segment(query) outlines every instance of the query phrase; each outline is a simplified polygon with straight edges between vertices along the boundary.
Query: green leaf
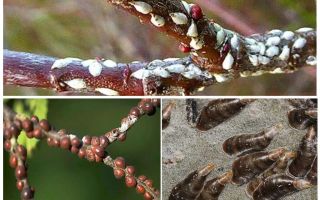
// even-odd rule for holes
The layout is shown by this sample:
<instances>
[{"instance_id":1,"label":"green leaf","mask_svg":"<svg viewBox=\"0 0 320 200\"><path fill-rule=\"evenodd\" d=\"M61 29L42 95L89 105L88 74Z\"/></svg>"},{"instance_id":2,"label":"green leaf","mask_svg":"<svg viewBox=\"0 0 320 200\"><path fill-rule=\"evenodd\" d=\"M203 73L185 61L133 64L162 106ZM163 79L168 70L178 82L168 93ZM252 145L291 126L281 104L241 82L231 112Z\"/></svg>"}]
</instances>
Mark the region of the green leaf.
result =
<instances>
[{"instance_id":1,"label":"green leaf","mask_svg":"<svg viewBox=\"0 0 320 200\"><path fill-rule=\"evenodd\" d=\"M15 100L14 105L13 103L13 108L17 113L27 115L27 116L36 115L40 120L43 119L47 118L48 106L48 101L45 99L27 99L25 100ZM36 138L30 139L29 139L24 131L22 131L22 132L18 138L18 143L26 147L29 156L33 155L32 154L32 150L35 149L39 140L35 139Z\"/></svg>"}]
</instances>

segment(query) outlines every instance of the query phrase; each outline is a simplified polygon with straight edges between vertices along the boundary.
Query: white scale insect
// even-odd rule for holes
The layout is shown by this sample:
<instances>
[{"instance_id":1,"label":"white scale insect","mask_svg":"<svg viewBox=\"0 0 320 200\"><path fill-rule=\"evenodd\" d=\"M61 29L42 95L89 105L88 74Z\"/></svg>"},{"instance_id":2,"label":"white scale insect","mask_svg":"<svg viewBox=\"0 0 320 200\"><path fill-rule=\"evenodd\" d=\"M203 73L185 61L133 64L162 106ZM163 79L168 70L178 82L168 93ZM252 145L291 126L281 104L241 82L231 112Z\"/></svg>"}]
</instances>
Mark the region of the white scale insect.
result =
<instances>
[{"instance_id":1,"label":"white scale insect","mask_svg":"<svg viewBox=\"0 0 320 200\"><path fill-rule=\"evenodd\" d=\"M152 8L150 4L149 6L149 4L142 1L133 1L128 3L133 6L134 6L135 9L139 12L143 14L147 14L151 13L153 9Z\"/></svg>"},{"instance_id":2,"label":"white scale insect","mask_svg":"<svg viewBox=\"0 0 320 200\"><path fill-rule=\"evenodd\" d=\"M52 66L51 69L58 69L66 67L70 64L75 61L77 62L81 62L82 60L78 58L74 58L68 57L69 58L59 59L55 60L55 61Z\"/></svg>"}]
</instances>

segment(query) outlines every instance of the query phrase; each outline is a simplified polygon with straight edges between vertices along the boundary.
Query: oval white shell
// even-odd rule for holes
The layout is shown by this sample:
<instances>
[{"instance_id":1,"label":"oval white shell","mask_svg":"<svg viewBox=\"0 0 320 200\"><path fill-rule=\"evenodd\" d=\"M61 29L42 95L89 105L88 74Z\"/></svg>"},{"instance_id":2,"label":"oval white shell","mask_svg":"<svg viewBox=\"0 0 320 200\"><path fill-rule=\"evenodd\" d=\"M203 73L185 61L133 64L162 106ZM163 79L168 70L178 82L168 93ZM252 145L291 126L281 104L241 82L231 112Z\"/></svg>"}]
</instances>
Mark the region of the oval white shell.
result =
<instances>
[{"instance_id":1,"label":"oval white shell","mask_svg":"<svg viewBox=\"0 0 320 200\"><path fill-rule=\"evenodd\" d=\"M59 68L63 68L70 64L74 61L82 61L82 60L78 58L73 58L70 57L62 59L55 60L55 61L52 66L51 69Z\"/></svg>"},{"instance_id":2,"label":"oval white shell","mask_svg":"<svg viewBox=\"0 0 320 200\"><path fill-rule=\"evenodd\" d=\"M117 63L112 60L105 60L104 62L103 60L103 65L106 67L112 68L117 67Z\"/></svg>"},{"instance_id":3,"label":"oval white shell","mask_svg":"<svg viewBox=\"0 0 320 200\"><path fill-rule=\"evenodd\" d=\"M197 37L198 35L197 27L193 19L191 22L191 24L188 29L187 34L187 36L192 37Z\"/></svg>"},{"instance_id":4,"label":"oval white shell","mask_svg":"<svg viewBox=\"0 0 320 200\"><path fill-rule=\"evenodd\" d=\"M226 34L225 36L225 31L222 29L218 31L217 34L216 39L217 37L217 45L219 46L224 43L225 38Z\"/></svg>"},{"instance_id":5,"label":"oval white shell","mask_svg":"<svg viewBox=\"0 0 320 200\"><path fill-rule=\"evenodd\" d=\"M234 62L234 59L230 52L229 52L225 58L222 64L223 69L228 70L230 70L231 69Z\"/></svg>"},{"instance_id":6,"label":"oval white shell","mask_svg":"<svg viewBox=\"0 0 320 200\"><path fill-rule=\"evenodd\" d=\"M170 77L170 73L163 68L162 67L158 67L151 71L151 72L153 75L163 77L161 78L166 78Z\"/></svg>"},{"instance_id":7,"label":"oval white shell","mask_svg":"<svg viewBox=\"0 0 320 200\"><path fill-rule=\"evenodd\" d=\"M237 34L234 34L230 41L231 45L231 46L233 49L237 49L239 46L239 40Z\"/></svg>"},{"instance_id":8,"label":"oval white shell","mask_svg":"<svg viewBox=\"0 0 320 200\"><path fill-rule=\"evenodd\" d=\"M266 51L266 55L269 57L273 57L279 54L279 48L276 46L273 46L269 47Z\"/></svg>"},{"instance_id":9,"label":"oval white shell","mask_svg":"<svg viewBox=\"0 0 320 200\"><path fill-rule=\"evenodd\" d=\"M259 63L263 64L264 65L269 64L270 63L270 59L268 57L259 55L258 58Z\"/></svg>"},{"instance_id":10,"label":"oval white shell","mask_svg":"<svg viewBox=\"0 0 320 200\"><path fill-rule=\"evenodd\" d=\"M253 66L258 66L259 64L258 57L255 55L249 55L249 59Z\"/></svg>"},{"instance_id":11,"label":"oval white shell","mask_svg":"<svg viewBox=\"0 0 320 200\"><path fill-rule=\"evenodd\" d=\"M190 14L190 7L191 7L186 1L182 1L182 3L184 7L188 14Z\"/></svg>"},{"instance_id":12,"label":"oval white shell","mask_svg":"<svg viewBox=\"0 0 320 200\"><path fill-rule=\"evenodd\" d=\"M151 20L150 20L152 24L156 26L157 27L161 27L165 25L165 19L162 17L158 15L151 13Z\"/></svg>"},{"instance_id":13,"label":"oval white shell","mask_svg":"<svg viewBox=\"0 0 320 200\"><path fill-rule=\"evenodd\" d=\"M186 15L184 13L176 12L175 13L171 13L169 14L175 24L180 25L186 24L188 23L188 19Z\"/></svg>"},{"instance_id":14,"label":"oval white shell","mask_svg":"<svg viewBox=\"0 0 320 200\"><path fill-rule=\"evenodd\" d=\"M253 44L255 45L250 45L250 47L249 47L251 52L256 53L260 52L261 49L259 45L257 45Z\"/></svg>"},{"instance_id":15,"label":"oval white shell","mask_svg":"<svg viewBox=\"0 0 320 200\"><path fill-rule=\"evenodd\" d=\"M184 72L185 68L185 66L181 64L174 64L172 65L166 66L165 69L172 73L180 73Z\"/></svg>"},{"instance_id":16,"label":"oval white shell","mask_svg":"<svg viewBox=\"0 0 320 200\"><path fill-rule=\"evenodd\" d=\"M215 78L217 82L222 83L220 82L225 82L229 80L227 76L225 76L222 74L213 74L213 75Z\"/></svg>"},{"instance_id":17,"label":"oval white shell","mask_svg":"<svg viewBox=\"0 0 320 200\"><path fill-rule=\"evenodd\" d=\"M281 60L285 61L289 59L290 53L290 49L287 45L285 46L284 46L282 51L280 55L279 56L280 60Z\"/></svg>"},{"instance_id":18,"label":"oval white shell","mask_svg":"<svg viewBox=\"0 0 320 200\"><path fill-rule=\"evenodd\" d=\"M266 47L263 43L259 42L258 44L260 48L260 53L259 51L260 55L264 55L266 50Z\"/></svg>"},{"instance_id":19,"label":"oval white shell","mask_svg":"<svg viewBox=\"0 0 320 200\"><path fill-rule=\"evenodd\" d=\"M267 39L266 45L269 46L278 45L279 44L281 40L280 37L276 36L275 37L271 37Z\"/></svg>"},{"instance_id":20,"label":"oval white shell","mask_svg":"<svg viewBox=\"0 0 320 200\"><path fill-rule=\"evenodd\" d=\"M131 1L133 2L129 2L129 4L134 6L137 11L143 14L150 14L148 13L152 12L153 9L152 9L151 5L150 5L147 3L140 1Z\"/></svg>"},{"instance_id":21,"label":"oval white shell","mask_svg":"<svg viewBox=\"0 0 320 200\"><path fill-rule=\"evenodd\" d=\"M196 50L200 50L203 46L204 45L204 41L201 39L197 37L195 38L191 38L190 46L194 49Z\"/></svg>"},{"instance_id":22,"label":"oval white shell","mask_svg":"<svg viewBox=\"0 0 320 200\"><path fill-rule=\"evenodd\" d=\"M286 31L282 34L281 38L288 40L292 40L294 36L294 33L291 31Z\"/></svg>"},{"instance_id":23,"label":"oval white shell","mask_svg":"<svg viewBox=\"0 0 320 200\"><path fill-rule=\"evenodd\" d=\"M118 96L119 94L120 93L116 91L108 88L95 88L97 89L94 89L102 94L109 96Z\"/></svg>"},{"instance_id":24,"label":"oval white shell","mask_svg":"<svg viewBox=\"0 0 320 200\"><path fill-rule=\"evenodd\" d=\"M279 35L283 34L282 33L282 31L278 29L276 29L269 31L268 34Z\"/></svg>"},{"instance_id":25,"label":"oval white shell","mask_svg":"<svg viewBox=\"0 0 320 200\"><path fill-rule=\"evenodd\" d=\"M82 66L84 67L88 67L93 63L97 61L96 59L87 59L89 60L85 60L81 62Z\"/></svg>"},{"instance_id":26,"label":"oval white shell","mask_svg":"<svg viewBox=\"0 0 320 200\"><path fill-rule=\"evenodd\" d=\"M90 65L88 69L90 74L95 77L100 75L102 71L102 64L100 62L96 61L96 62L90 64Z\"/></svg>"},{"instance_id":27,"label":"oval white shell","mask_svg":"<svg viewBox=\"0 0 320 200\"><path fill-rule=\"evenodd\" d=\"M86 88L86 84L84 80L82 79L71 79L73 80L65 81L63 82L65 83L69 86L74 89L82 89Z\"/></svg>"},{"instance_id":28,"label":"oval white shell","mask_svg":"<svg viewBox=\"0 0 320 200\"><path fill-rule=\"evenodd\" d=\"M315 56L309 56L306 61L306 64L311 65L316 65L317 64L317 60Z\"/></svg>"},{"instance_id":29,"label":"oval white shell","mask_svg":"<svg viewBox=\"0 0 320 200\"><path fill-rule=\"evenodd\" d=\"M313 28L305 27L303 28L299 28L301 29L296 30L296 32L301 33L303 33L313 31Z\"/></svg>"},{"instance_id":30,"label":"oval white shell","mask_svg":"<svg viewBox=\"0 0 320 200\"><path fill-rule=\"evenodd\" d=\"M138 70L131 74L131 76L136 78L139 79L143 79L149 77L151 74L150 70L145 69L141 69L139 70Z\"/></svg>"},{"instance_id":31,"label":"oval white shell","mask_svg":"<svg viewBox=\"0 0 320 200\"><path fill-rule=\"evenodd\" d=\"M300 49L304 47L307 41L305 38L298 38L294 43L292 47L292 48L296 49Z\"/></svg>"}]
</instances>

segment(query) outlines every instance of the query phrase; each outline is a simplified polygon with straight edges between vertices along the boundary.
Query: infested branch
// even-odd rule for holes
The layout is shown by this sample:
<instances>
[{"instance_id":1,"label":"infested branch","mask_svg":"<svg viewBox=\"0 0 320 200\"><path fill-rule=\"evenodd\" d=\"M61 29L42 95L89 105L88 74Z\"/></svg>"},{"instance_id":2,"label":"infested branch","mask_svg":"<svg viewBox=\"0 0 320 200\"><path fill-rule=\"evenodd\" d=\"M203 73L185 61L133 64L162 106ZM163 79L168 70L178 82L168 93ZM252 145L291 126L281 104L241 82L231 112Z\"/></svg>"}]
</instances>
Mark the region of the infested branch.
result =
<instances>
[{"instance_id":1,"label":"infested branch","mask_svg":"<svg viewBox=\"0 0 320 200\"><path fill-rule=\"evenodd\" d=\"M152 95L161 95L177 93L189 93L200 87L211 85L214 81L211 76L194 65L190 58L157 60L148 63L144 62L135 62L126 64L116 63L110 68L110 62L103 66L98 76L93 76L90 71L90 66L83 67L83 62L88 61L94 65L98 63L93 59L87 60L75 59L65 60L60 60L56 58L28 53L4 50L4 84L41 88L53 89L59 92L67 92L65 91L92 93L97 92L106 95L131 95L135 96ZM65 67L53 68L55 62L65 64ZM166 67L171 69L166 70L158 70ZM178 64L178 70L173 66Z\"/></svg>"},{"instance_id":2,"label":"infested branch","mask_svg":"<svg viewBox=\"0 0 320 200\"><path fill-rule=\"evenodd\" d=\"M159 30L173 37L180 42L189 45L193 59L199 66L207 70L213 74L218 82L223 82L234 78L260 75L264 73L288 73L308 65L316 65L316 32L311 28L303 28L299 29L294 32L290 31L275 30L262 34L256 34L246 37L234 31L223 28L212 20L205 18L202 13L201 8L197 5L178 0L164 0L160 1L148 0L141 1L123 0L108 0L108 2L138 17L142 23L148 23L152 24ZM153 22L154 15L163 20L161 27ZM144 7L151 7L145 12L142 11ZM181 23L175 19L181 19Z\"/></svg>"},{"instance_id":3,"label":"infested branch","mask_svg":"<svg viewBox=\"0 0 320 200\"><path fill-rule=\"evenodd\" d=\"M118 179L125 177L125 184L130 188L135 187L138 193L143 195L147 199L159 199L160 195L159 191L153 187L153 182L144 175L136 176L134 167L126 164L124 158L120 157L114 159L107 153L106 149L111 143L117 140L122 141L126 140L126 132L139 118L146 114L152 116L160 105L160 99L144 99L139 102L139 104L131 109L127 117L122 119L120 128L117 128L100 136L84 136L81 140L75 135L69 134L63 129L57 131L49 124L47 120L40 120L35 116L30 118L14 113L10 108L5 106L3 111L4 119L4 147L10 154L10 166L15 169L18 189L21 193L21 199L34 199L34 189L28 184L26 163L27 153L26 148L19 144L18 145L17 139L23 129L29 138L36 138L41 140L46 139L49 146L61 148L69 151L75 154L80 158L85 158L91 162L103 163L112 168L115 176Z\"/></svg>"}]
</instances>

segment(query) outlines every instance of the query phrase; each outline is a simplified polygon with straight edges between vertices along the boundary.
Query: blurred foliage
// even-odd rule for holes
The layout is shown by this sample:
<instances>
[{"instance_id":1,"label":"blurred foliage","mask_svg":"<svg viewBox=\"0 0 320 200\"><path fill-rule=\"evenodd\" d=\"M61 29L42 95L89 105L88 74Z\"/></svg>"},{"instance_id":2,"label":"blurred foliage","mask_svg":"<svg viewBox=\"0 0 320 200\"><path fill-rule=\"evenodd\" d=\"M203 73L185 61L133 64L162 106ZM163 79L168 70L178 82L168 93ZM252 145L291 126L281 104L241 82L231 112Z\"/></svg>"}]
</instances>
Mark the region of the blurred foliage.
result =
<instances>
[{"instance_id":1,"label":"blurred foliage","mask_svg":"<svg viewBox=\"0 0 320 200\"><path fill-rule=\"evenodd\" d=\"M144 60L149 61L160 58L185 56L176 48L172 48L172 44L179 46L177 42L163 34L158 32L151 26L141 25L138 19L102 1L73 0L67 1L30 0L26 1L18 0L4 0L4 47L13 50L31 52L59 57L72 57L91 58L99 56L116 60L120 62L125 62L137 60ZM316 28L316 8L314 0L302 1L298 0L199 0L197 1L217 2L223 5L227 11L231 12L248 22L257 32L262 32L276 28L293 30L299 27L311 26ZM266 75L245 79L239 79L226 84L212 86L199 94L224 95L315 95L316 87L315 68L301 70L291 75ZM5 87L5 95L50 95L55 93L46 90L12 87ZM228 28L221 18L204 7L204 13L209 17Z\"/></svg>"},{"instance_id":2,"label":"blurred foliage","mask_svg":"<svg viewBox=\"0 0 320 200\"><path fill-rule=\"evenodd\" d=\"M21 114L28 116L32 116L33 115L38 116L39 119L46 119L47 117L47 100L45 99L30 99L20 100L17 99L13 100L13 110L18 113ZM32 157L32 151L36 146L39 140L38 140L34 138L30 139L26 136L26 132L22 131L18 138L18 143L26 147L28 155Z\"/></svg>"},{"instance_id":3,"label":"blurred foliage","mask_svg":"<svg viewBox=\"0 0 320 200\"><path fill-rule=\"evenodd\" d=\"M40 141L32 157L27 159L28 165L28 174L31 185L35 187L36 191L36 199L54 200L59 199L77 200L100 199L128 199L133 200L144 199L141 195L136 194L135 189L125 187L124 179L119 180L115 179L111 168L103 164L91 163L84 159L79 159L76 155L61 149L47 146L46 141ZM131 108L137 104L139 100L116 99L104 100L80 100L74 99L54 100L52 99L48 101L48 119L57 129L64 128L70 133L80 136L89 135L100 135L120 125L121 119L126 116ZM160 188L160 114L159 109L154 116L143 116L128 132L128 136L126 142L116 142L106 149L113 158L119 156L123 156L128 164L136 167L137 176L143 174L152 179L156 188ZM19 193L15 186L14 170L10 168L8 162L9 158L8 153L4 153L4 199L7 200L19 199ZM12 105L11 101L7 101L7 105Z\"/></svg>"}]
</instances>

